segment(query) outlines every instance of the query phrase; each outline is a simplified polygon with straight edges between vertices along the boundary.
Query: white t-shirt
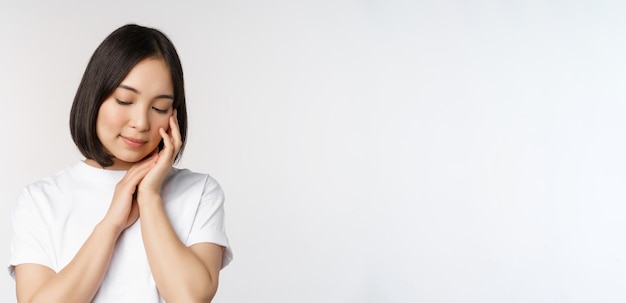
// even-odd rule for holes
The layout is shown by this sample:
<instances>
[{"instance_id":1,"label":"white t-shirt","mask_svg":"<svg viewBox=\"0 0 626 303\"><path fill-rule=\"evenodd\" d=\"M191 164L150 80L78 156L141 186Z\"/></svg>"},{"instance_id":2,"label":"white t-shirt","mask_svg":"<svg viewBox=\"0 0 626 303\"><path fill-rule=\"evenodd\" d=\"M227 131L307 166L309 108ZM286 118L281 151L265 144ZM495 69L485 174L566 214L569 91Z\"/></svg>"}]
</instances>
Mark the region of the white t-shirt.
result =
<instances>
[{"instance_id":1,"label":"white t-shirt","mask_svg":"<svg viewBox=\"0 0 626 303\"><path fill-rule=\"evenodd\" d=\"M127 171L102 170L80 162L24 188L14 207L12 215L12 236L9 272L14 278L14 265L34 263L46 266L58 273L70 262L92 232L96 224L102 220L110 204L116 185ZM232 260L232 253L225 233L223 204L224 194L218 183L210 175L196 173L183 169L172 168L164 180L162 187L162 198L166 212L176 233L183 243L188 246L199 243L210 242L225 247L222 268ZM165 302L159 295L149 267L143 244L140 225L138 220L120 235L107 272L95 297L92 302Z\"/></svg>"}]
</instances>

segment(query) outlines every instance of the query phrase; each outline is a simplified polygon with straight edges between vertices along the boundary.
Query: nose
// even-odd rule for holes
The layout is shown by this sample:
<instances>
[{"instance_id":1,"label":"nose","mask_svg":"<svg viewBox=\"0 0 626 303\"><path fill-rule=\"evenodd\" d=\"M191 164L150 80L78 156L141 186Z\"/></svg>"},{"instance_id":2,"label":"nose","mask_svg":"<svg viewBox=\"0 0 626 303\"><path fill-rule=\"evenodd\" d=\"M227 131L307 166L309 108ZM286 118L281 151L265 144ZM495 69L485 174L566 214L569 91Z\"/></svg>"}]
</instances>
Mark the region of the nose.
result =
<instances>
[{"instance_id":1,"label":"nose","mask_svg":"<svg viewBox=\"0 0 626 303\"><path fill-rule=\"evenodd\" d=\"M145 131L149 130L150 123L149 122L148 114L148 110L144 109L140 107L136 107L135 110L132 111L129 123L130 126L134 128L138 131Z\"/></svg>"}]
</instances>

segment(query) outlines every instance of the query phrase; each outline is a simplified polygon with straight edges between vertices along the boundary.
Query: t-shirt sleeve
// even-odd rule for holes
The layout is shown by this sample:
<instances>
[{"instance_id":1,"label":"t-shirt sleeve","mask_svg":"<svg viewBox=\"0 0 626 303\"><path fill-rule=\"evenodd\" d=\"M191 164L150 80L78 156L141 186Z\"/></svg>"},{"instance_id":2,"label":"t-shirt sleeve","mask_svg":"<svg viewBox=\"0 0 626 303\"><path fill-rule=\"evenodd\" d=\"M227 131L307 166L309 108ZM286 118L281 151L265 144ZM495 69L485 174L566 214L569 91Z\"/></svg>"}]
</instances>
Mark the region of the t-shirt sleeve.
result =
<instances>
[{"instance_id":1,"label":"t-shirt sleeve","mask_svg":"<svg viewBox=\"0 0 626 303\"><path fill-rule=\"evenodd\" d=\"M204 186L204 189L194 219L189 236L185 244L189 246L200 243L213 243L225 247L222 263L222 269L229 264L233 257L232 251L227 237L225 231L225 222L224 203L225 199L223 191L217 181L208 176Z\"/></svg>"},{"instance_id":2,"label":"t-shirt sleeve","mask_svg":"<svg viewBox=\"0 0 626 303\"><path fill-rule=\"evenodd\" d=\"M39 264L54 269L54 264L52 254L52 247L51 240L44 222L41 213L26 187L20 195L14 204L11 216L12 233L10 255L8 270L11 277L15 278L14 266L26 263L32 263Z\"/></svg>"}]
</instances>

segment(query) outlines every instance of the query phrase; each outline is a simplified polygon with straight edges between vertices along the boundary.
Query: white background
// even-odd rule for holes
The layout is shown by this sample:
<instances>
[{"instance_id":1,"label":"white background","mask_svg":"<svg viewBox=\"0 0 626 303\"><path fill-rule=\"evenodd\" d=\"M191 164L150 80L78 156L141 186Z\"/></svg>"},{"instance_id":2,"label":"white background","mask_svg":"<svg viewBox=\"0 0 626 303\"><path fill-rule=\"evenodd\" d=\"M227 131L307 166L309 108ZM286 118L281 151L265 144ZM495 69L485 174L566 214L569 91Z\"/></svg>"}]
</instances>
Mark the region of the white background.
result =
<instances>
[{"instance_id":1,"label":"white background","mask_svg":"<svg viewBox=\"0 0 626 303\"><path fill-rule=\"evenodd\" d=\"M190 123L189 142L181 166L214 175L227 193L227 230L236 258L223 272L215 302L626 302L626 267L625 216L626 126L626 1L318 1L207 1L194 3L109 1L103 4L69 1L7 1L0 3L0 155L4 160L0 183L0 260L9 260L10 208L22 187L81 159L70 137L68 123L70 104L90 55L107 34L129 21L162 29L179 49L185 71ZM0 276L0 302L14 302L14 283L7 274Z\"/></svg>"}]
</instances>

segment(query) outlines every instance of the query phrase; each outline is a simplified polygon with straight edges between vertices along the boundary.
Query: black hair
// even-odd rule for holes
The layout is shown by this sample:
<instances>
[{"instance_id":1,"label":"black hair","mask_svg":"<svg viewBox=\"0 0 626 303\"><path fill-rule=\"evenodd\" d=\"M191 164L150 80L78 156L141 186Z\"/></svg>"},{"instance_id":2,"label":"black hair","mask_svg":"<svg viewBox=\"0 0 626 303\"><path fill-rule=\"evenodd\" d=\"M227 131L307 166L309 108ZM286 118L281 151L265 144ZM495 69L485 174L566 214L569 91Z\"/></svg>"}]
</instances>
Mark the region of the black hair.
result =
<instances>
[{"instance_id":1,"label":"black hair","mask_svg":"<svg viewBox=\"0 0 626 303\"><path fill-rule=\"evenodd\" d=\"M98 113L101 105L113 92L120 84L134 66L144 59L151 58L163 59L169 68L174 91L173 109L177 109L177 117L181 135L182 145L176 157L176 161L181 157L185 146L188 126L182 66L176 50L173 44L166 35L157 29L145 27L134 24L127 24L117 29L107 36L94 52L87 66L75 96L70 113L70 129L72 138L79 150L86 158L94 160L103 167L113 166L113 156L107 152L97 136L96 127ZM162 140L159 144L159 150L163 148Z\"/></svg>"}]
</instances>

